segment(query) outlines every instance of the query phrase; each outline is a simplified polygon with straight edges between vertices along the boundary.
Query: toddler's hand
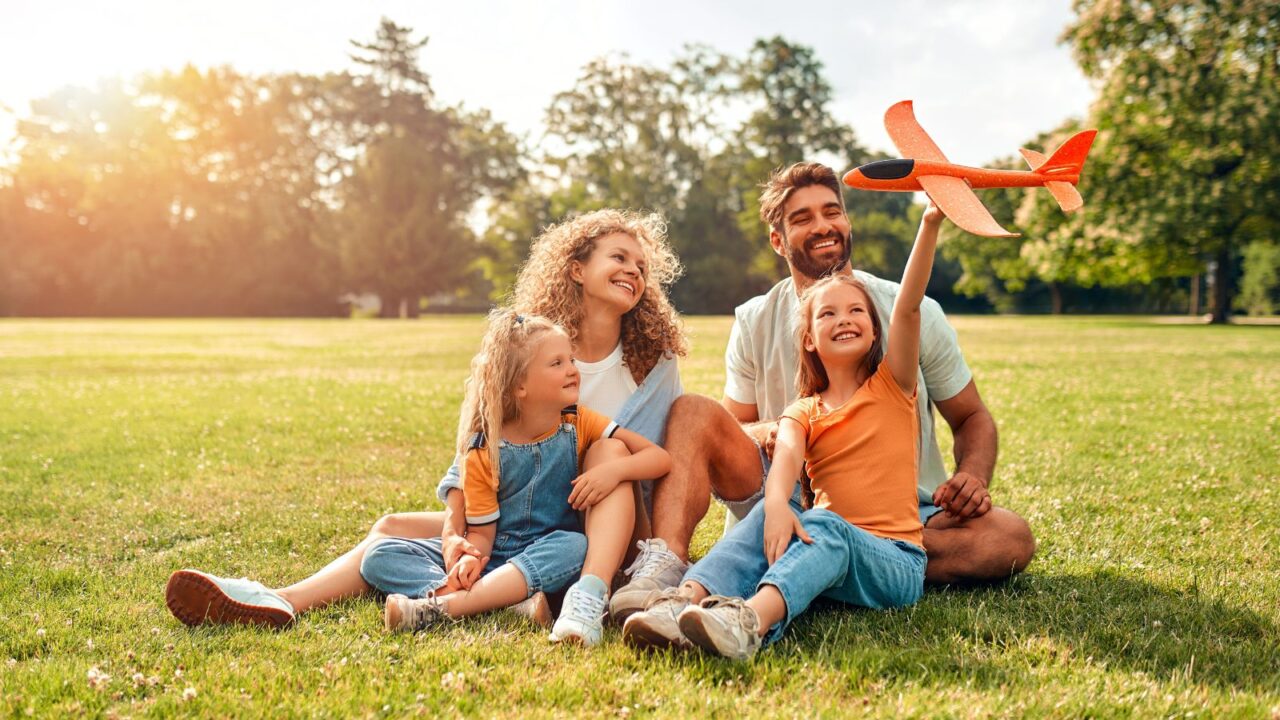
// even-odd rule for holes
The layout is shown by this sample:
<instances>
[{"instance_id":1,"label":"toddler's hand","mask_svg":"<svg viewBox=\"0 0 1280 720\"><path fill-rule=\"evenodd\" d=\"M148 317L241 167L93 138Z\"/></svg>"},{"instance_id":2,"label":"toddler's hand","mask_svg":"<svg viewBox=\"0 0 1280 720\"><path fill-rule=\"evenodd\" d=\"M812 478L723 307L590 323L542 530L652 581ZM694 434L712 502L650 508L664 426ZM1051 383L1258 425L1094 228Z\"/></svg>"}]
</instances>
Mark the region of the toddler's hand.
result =
<instances>
[{"instance_id":1,"label":"toddler's hand","mask_svg":"<svg viewBox=\"0 0 1280 720\"><path fill-rule=\"evenodd\" d=\"M460 558L450 571L444 590L450 591L470 589L475 582L480 579L483 569L489 558L483 558L467 555Z\"/></svg>"},{"instance_id":2,"label":"toddler's hand","mask_svg":"<svg viewBox=\"0 0 1280 720\"><path fill-rule=\"evenodd\" d=\"M616 474L598 469L593 469L577 477L573 482L574 487L568 499L569 504L576 510L586 510L605 498L614 490L620 481Z\"/></svg>"},{"instance_id":3,"label":"toddler's hand","mask_svg":"<svg viewBox=\"0 0 1280 720\"><path fill-rule=\"evenodd\" d=\"M798 537L807 544L812 544L812 540L803 526L799 518L788 506L775 509L766 508L765 513L764 542L764 549L767 563L771 566L784 554L789 546L793 536Z\"/></svg>"},{"instance_id":4,"label":"toddler's hand","mask_svg":"<svg viewBox=\"0 0 1280 720\"><path fill-rule=\"evenodd\" d=\"M481 557L480 551L462 535L458 535L450 531L447 526L442 534L442 553L446 569L450 570L454 568L461 558L470 556L477 558Z\"/></svg>"}]
</instances>

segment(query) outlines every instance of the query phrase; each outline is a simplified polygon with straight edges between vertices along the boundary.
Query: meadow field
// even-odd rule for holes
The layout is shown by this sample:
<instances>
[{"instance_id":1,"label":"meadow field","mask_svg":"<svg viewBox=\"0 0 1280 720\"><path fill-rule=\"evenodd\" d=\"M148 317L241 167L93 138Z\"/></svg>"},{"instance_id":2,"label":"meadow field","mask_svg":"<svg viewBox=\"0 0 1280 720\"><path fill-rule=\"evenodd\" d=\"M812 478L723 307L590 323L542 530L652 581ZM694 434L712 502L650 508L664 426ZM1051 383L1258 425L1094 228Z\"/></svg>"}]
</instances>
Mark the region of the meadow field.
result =
<instances>
[{"instance_id":1,"label":"meadow field","mask_svg":"<svg viewBox=\"0 0 1280 720\"><path fill-rule=\"evenodd\" d=\"M1280 327L1187 326L1143 318L957 317L952 320L1002 437L993 498L1029 519L1040 545L1027 573L997 587L930 590L915 607L890 613L824 607L797 622L785 640L744 665L692 654L637 654L610 628L603 646L590 651L548 644L544 633L504 612L408 637L384 633L379 603L355 598L306 615L284 632L225 627L190 630L169 615L162 600L169 572L186 566L283 585L310 572L353 545L385 512L438 508L433 488L450 461L464 373L481 331L480 317L435 317L412 321L258 320L0 321L0 711L9 716L607 716L1280 717ZM689 318L695 350L681 365L686 390L720 397L729 318ZM696 556L717 537L722 513L716 507L697 533Z\"/></svg>"}]
</instances>

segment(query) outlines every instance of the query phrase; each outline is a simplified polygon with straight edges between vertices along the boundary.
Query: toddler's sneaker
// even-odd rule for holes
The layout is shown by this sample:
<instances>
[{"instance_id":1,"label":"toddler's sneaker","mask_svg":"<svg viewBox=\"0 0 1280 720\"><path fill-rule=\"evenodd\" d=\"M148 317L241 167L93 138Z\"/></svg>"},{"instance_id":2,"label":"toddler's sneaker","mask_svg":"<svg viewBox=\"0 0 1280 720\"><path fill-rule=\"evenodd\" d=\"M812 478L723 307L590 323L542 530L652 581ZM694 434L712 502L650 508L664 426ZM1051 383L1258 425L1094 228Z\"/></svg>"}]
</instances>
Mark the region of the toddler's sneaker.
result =
<instances>
[{"instance_id":1,"label":"toddler's sneaker","mask_svg":"<svg viewBox=\"0 0 1280 720\"><path fill-rule=\"evenodd\" d=\"M538 591L525 600L510 607L513 612L544 628L552 628L553 618L549 600L544 592Z\"/></svg>"},{"instance_id":2,"label":"toddler's sneaker","mask_svg":"<svg viewBox=\"0 0 1280 720\"><path fill-rule=\"evenodd\" d=\"M393 632L413 632L429 628L451 618L444 612L443 604L432 594L420 599L412 599L402 594L392 594L387 597L384 612L384 623L387 630Z\"/></svg>"},{"instance_id":3,"label":"toddler's sneaker","mask_svg":"<svg viewBox=\"0 0 1280 720\"><path fill-rule=\"evenodd\" d=\"M652 592L644 610L631 615L624 623L622 632L624 641L641 648L662 648L671 647L684 649L693 647L680 629L678 622L678 617L682 611L691 605L690 600L680 592L679 588L670 588L665 590Z\"/></svg>"},{"instance_id":4,"label":"toddler's sneaker","mask_svg":"<svg viewBox=\"0 0 1280 720\"><path fill-rule=\"evenodd\" d=\"M555 622L549 638L553 642L569 641L588 647L597 645L601 640L603 628L602 624L607 602L607 587L602 579L587 574L569 588L565 596L560 616Z\"/></svg>"},{"instance_id":5,"label":"toddler's sneaker","mask_svg":"<svg viewBox=\"0 0 1280 720\"><path fill-rule=\"evenodd\" d=\"M688 567L676 554L670 551L663 539L656 538L637 542L639 553L625 574L631 577L631 581L617 590L610 601L609 612L614 622L623 623L630 615L645 609L645 604L653 591L661 591L678 586Z\"/></svg>"},{"instance_id":6,"label":"toddler's sneaker","mask_svg":"<svg viewBox=\"0 0 1280 720\"><path fill-rule=\"evenodd\" d=\"M691 605L681 612L678 618L679 628L689 641L706 651L734 660L746 660L751 658L761 646L761 639L758 634L759 620L755 611L746 605L743 599L712 595L696 606Z\"/></svg>"},{"instance_id":7,"label":"toddler's sneaker","mask_svg":"<svg viewBox=\"0 0 1280 720\"><path fill-rule=\"evenodd\" d=\"M218 577L194 570L186 569L173 572L168 581L165 593L166 605L174 616L189 627L204 624L242 624L280 628L292 623L295 617L292 605L278 594L258 582L243 578L235 579Z\"/></svg>"}]
</instances>

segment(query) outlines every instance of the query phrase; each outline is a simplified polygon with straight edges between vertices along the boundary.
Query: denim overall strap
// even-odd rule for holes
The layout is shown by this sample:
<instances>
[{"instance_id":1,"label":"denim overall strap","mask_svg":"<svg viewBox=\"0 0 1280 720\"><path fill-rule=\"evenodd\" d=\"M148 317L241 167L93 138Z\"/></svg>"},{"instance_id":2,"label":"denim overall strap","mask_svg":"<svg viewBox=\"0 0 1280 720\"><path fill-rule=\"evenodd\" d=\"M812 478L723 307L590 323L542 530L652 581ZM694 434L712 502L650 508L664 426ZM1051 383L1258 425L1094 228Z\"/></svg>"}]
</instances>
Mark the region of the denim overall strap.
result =
<instances>
[{"instance_id":1,"label":"denim overall strap","mask_svg":"<svg viewBox=\"0 0 1280 720\"><path fill-rule=\"evenodd\" d=\"M506 560L521 552L540 537L557 530L581 532L583 528L580 516L568 503L573 481L579 474L577 426L564 421L558 430L550 436L534 443L518 444L502 441L500 447L500 477L498 489L499 517L492 557L494 563Z\"/></svg>"}]
</instances>

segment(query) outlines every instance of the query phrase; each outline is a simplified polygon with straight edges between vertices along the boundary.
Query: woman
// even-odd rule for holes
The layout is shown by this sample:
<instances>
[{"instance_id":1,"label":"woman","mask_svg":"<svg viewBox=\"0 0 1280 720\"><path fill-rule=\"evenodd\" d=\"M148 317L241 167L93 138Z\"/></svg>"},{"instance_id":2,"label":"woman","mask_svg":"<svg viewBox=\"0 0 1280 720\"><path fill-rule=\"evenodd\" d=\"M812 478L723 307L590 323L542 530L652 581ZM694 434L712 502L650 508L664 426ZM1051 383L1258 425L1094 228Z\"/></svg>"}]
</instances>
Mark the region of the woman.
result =
<instances>
[{"instance_id":1,"label":"woman","mask_svg":"<svg viewBox=\"0 0 1280 720\"><path fill-rule=\"evenodd\" d=\"M513 306L517 312L544 316L569 330L581 374L580 403L660 445L670 406L682 392L676 358L687 353L687 338L665 291L682 271L659 216L609 209L584 214L546 229L532 245L529 259L517 278ZM189 569L173 573L166 590L166 604L174 615L188 625L242 623L279 627L291 623L299 614L340 599L366 594L372 589L359 572L368 546L386 537L426 538L443 536L445 563L451 566L464 554L478 554L463 535L465 527L457 459L437 488L446 511L398 513L380 518L362 542L311 576L287 587L271 589L253 580L222 578ZM639 541L640 554L627 573L642 575L659 560L663 566L678 561L661 540ZM637 483L637 521L633 537L650 536L647 511L653 483ZM535 595L528 610L541 623L549 620L544 598Z\"/></svg>"}]
</instances>

